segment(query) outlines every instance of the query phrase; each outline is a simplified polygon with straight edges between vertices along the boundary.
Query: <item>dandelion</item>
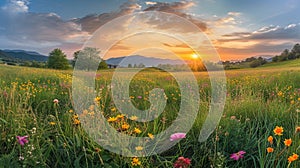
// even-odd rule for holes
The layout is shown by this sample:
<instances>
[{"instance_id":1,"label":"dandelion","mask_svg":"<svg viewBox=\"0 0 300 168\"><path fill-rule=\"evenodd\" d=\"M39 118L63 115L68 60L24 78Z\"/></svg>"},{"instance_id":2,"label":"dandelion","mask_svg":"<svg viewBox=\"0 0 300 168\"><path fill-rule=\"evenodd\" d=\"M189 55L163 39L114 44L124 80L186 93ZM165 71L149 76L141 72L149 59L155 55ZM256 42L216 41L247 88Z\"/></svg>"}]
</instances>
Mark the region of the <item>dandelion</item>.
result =
<instances>
[{"instance_id":1,"label":"dandelion","mask_svg":"<svg viewBox=\"0 0 300 168\"><path fill-rule=\"evenodd\" d=\"M148 133L148 137L151 139L154 139L154 135L150 133Z\"/></svg>"},{"instance_id":2,"label":"dandelion","mask_svg":"<svg viewBox=\"0 0 300 168\"><path fill-rule=\"evenodd\" d=\"M141 165L141 163L137 157L133 157L135 158L132 158L131 165L133 166L137 166Z\"/></svg>"},{"instance_id":3,"label":"dandelion","mask_svg":"<svg viewBox=\"0 0 300 168\"><path fill-rule=\"evenodd\" d=\"M128 130L130 126L130 125L126 123L124 123L124 125L123 123L121 127L123 131Z\"/></svg>"},{"instance_id":4,"label":"dandelion","mask_svg":"<svg viewBox=\"0 0 300 168\"><path fill-rule=\"evenodd\" d=\"M49 122L49 124L53 126L57 124L54 122Z\"/></svg>"},{"instance_id":5,"label":"dandelion","mask_svg":"<svg viewBox=\"0 0 300 168\"><path fill-rule=\"evenodd\" d=\"M294 154L288 157L288 162L290 163L294 161L298 160L299 155L298 155L294 153L292 153Z\"/></svg>"},{"instance_id":6,"label":"dandelion","mask_svg":"<svg viewBox=\"0 0 300 168\"><path fill-rule=\"evenodd\" d=\"M124 115L122 113L120 116L120 114L115 117L118 119L123 119L124 117Z\"/></svg>"},{"instance_id":7,"label":"dandelion","mask_svg":"<svg viewBox=\"0 0 300 168\"><path fill-rule=\"evenodd\" d=\"M140 134L142 131L140 129L136 128L135 127L133 132L137 134Z\"/></svg>"},{"instance_id":8,"label":"dandelion","mask_svg":"<svg viewBox=\"0 0 300 168\"><path fill-rule=\"evenodd\" d=\"M274 149L272 147L268 147L267 150L268 153L270 153L274 152Z\"/></svg>"},{"instance_id":9,"label":"dandelion","mask_svg":"<svg viewBox=\"0 0 300 168\"><path fill-rule=\"evenodd\" d=\"M273 137L271 136L269 136L268 139L267 139L270 144L273 144Z\"/></svg>"},{"instance_id":10,"label":"dandelion","mask_svg":"<svg viewBox=\"0 0 300 168\"><path fill-rule=\"evenodd\" d=\"M21 146L25 146L23 145L29 142L28 139L27 141L28 136L18 136L16 137L18 141L18 142Z\"/></svg>"},{"instance_id":11,"label":"dandelion","mask_svg":"<svg viewBox=\"0 0 300 168\"><path fill-rule=\"evenodd\" d=\"M190 166L191 164L191 160L189 158L179 157L176 161L173 166L175 168L186 168Z\"/></svg>"},{"instance_id":12,"label":"dandelion","mask_svg":"<svg viewBox=\"0 0 300 168\"><path fill-rule=\"evenodd\" d=\"M131 116L130 119L134 121L135 121L139 118L136 116Z\"/></svg>"},{"instance_id":13,"label":"dandelion","mask_svg":"<svg viewBox=\"0 0 300 168\"><path fill-rule=\"evenodd\" d=\"M292 139L285 139L284 143L288 148L292 143Z\"/></svg>"},{"instance_id":14,"label":"dandelion","mask_svg":"<svg viewBox=\"0 0 300 168\"><path fill-rule=\"evenodd\" d=\"M238 160L244 157L244 154L247 152L243 151L239 151L239 152L231 154L230 157L231 159Z\"/></svg>"},{"instance_id":15,"label":"dandelion","mask_svg":"<svg viewBox=\"0 0 300 168\"><path fill-rule=\"evenodd\" d=\"M59 100L58 99L54 99L53 102L54 104L58 104L59 102Z\"/></svg>"},{"instance_id":16,"label":"dandelion","mask_svg":"<svg viewBox=\"0 0 300 168\"><path fill-rule=\"evenodd\" d=\"M108 117L110 118L106 121L110 122L114 122L118 120L116 117Z\"/></svg>"},{"instance_id":17,"label":"dandelion","mask_svg":"<svg viewBox=\"0 0 300 168\"><path fill-rule=\"evenodd\" d=\"M134 148L136 149L134 150L139 151L143 150L143 147L142 146L138 146Z\"/></svg>"},{"instance_id":18,"label":"dandelion","mask_svg":"<svg viewBox=\"0 0 300 168\"><path fill-rule=\"evenodd\" d=\"M170 136L170 141L173 141L181 139L186 138L186 133L175 133Z\"/></svg>"},{"instance_id":19,"label":"dandelion","mask_svg":"<svg viewBox=\"0 0 300 168\"><path fill-rule=\"evenodd\" d=\"M275 135L281 136L284 134L282 134L284 130L283 127L276 126L274 130L272 131L276 134Z\"/></svg>"}]
</instances>

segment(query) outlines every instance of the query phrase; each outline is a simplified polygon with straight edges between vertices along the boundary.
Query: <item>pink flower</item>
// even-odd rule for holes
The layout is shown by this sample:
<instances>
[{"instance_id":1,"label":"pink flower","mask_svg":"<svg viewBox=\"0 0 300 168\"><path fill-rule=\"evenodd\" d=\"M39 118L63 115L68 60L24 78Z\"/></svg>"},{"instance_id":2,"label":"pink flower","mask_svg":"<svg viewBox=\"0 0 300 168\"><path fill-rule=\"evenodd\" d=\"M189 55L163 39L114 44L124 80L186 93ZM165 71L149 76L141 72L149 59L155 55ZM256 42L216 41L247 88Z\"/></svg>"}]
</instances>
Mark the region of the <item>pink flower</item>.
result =
<instances>
[{"instance_id":1,"label":"pink flower","mask_svg":"<svg viewBox=\"0 0 300 168\"><path fill-rule=\"evenodd\" d=\"M186 133L175 133L170 136L170 141L173 141L181 139L186 138Z\"/></svg>"},{"instance_id":2,"label":"pink flower","mask_svg":"<svg viewBox=\"0 0 300 168\"><path fill-rule=\"evenodd\" d=\"M137 96L138 99L141 99L143 97L141 96Z\"/></svg>"},{"instance_id":3,"label":"pink flower","mask_svg":"<svg viewBox=\"0 0 300 168\"><path fill-rule=\"evenodd\" d=\"M53 102L53 103L58 104L59 100L58 99L54 99Z\"/></svg>"},{"instance_id":4,"label":"pink flower","mask_svg":"<svg viewBox=\"0 0 300 168\"><path fill-rule=\"evenodd\" d=\"M247 152L243 151L239 151L239 152L231 154L230 157L231 159L238 160L244 157L244 154Z\"/></svg>"},{"instance_id":5,"label":"pink flower","mask_svg":"<svg viewBox=\"0 0 300 168\"><path fill-rule=\"evenodd\" d=\"M23 145L29 142L28 139L27 141L28 136L18 136L16 137L18 141L18 142L21 146L25 146Z\"/></svg>"},{"instance_id":6,"label":"pink flower","mask_svg":"<svg viewBox=\"0 0 300 168\"><path fill-rule=\"evenodd\" d=\"M173 168L187 168L190 164L191 166L191 160L189 158L179 157L176 162L175 162L173 166L175 167Z\"/></svg>"}]
</instances>

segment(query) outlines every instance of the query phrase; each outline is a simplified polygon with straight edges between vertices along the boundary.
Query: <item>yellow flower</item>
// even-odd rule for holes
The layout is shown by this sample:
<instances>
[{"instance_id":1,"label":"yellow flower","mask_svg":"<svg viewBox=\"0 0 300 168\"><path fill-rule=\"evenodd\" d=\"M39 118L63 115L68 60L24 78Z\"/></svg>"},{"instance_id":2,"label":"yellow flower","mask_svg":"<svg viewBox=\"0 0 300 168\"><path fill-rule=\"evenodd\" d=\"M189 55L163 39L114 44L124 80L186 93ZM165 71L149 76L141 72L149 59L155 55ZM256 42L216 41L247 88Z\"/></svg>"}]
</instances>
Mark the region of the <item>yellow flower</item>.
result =
<instances>
[{"instance_id":1,"label":"yellow flower","mask_svg":"<svg viewBox=\"0 0 300 168\"><path fill-rule=\"evenodd\" d=\"M128 130L130 126L130 125L126 123L124 123L124 125L123 123L121 127L123 131Z\"/></svg>"},{"instance_id":2,"label":"yellow flower","mask_svg":"<svg viewBox=\"0 0 300 168\"><path fill-rule=\"evenodd\" d=\"M137 157L133 157L135 158L132 158L132 163L131 161L132 166L137 166L141 165L141 163Z\"/></svg>"},{"instance_id":3,"label":"yellow flower","mask_svg":"<svg viewBox=\"0 0 300 168\"><path fill-rule=\"evenodd\" d=\"M289 147L292 143L292 139L285 139L284 144Z\"/></svg>"},{"instance_id":4,"label":"yellow flower","mask_svg":"<svg viewBox=\"0 0 300 168\"><path fill-rule=\"evenodd\" d=\"M96 97L94 100L95 102L99 102L101 98L100 97Z\"/></svg>"},{"instance_id":5,"label":"yellow flower","mask_svg":"<svg viewBox=\"0 0 300 168\"><path fill-rule=\"evenodd\" d=\"M76 113L74 116L73 114L73 119L78 119L78 115Z\"/></svg>"},{"instance_id":6,"label":"yellow flower","mask_svg":"<svg viewBox=\"0 0 300 168\"><path fill-rule=\"evenodd\" d=\"M73 113L74 112L71 108L69 111L69 113Z\"/></svg>"},{"instance_id":7,"label":"yellow flower","mask_svg":"<svg viewBox=\"0 0 300 168\"><path fill-rule=\"evenodd\" d=\"M142 131L140 129L136 128L135 127L133 132L137 134L140 134Z\"/></svg>"},{"instance_id":8,"label":"yellow flower","mask_svg":"<svg viewBox=\"0 0 300 168\"><path fill-rule=\"evenodd\" d=\"M112 108L111 109L112 112L116 111L116 108L114 107Z\"/></svg>"},{"instance_id":9,"label":"yellow flower","mask_svg":"<svg viewBox=\"0 0 300 168\"><path fill-rule=\"evenodd\" d=\"M148 133L148 137L151 139L154 139L154 135L150 133Z\"/></svg>"},{"instance_id":10,"label":"yellow flower","mask_svg":"<svg viewBox=\"0 0 300 168\"><path fill-rule=\"evenodd\" d=\"M80 120L76 119L74 119L73 124L75 125L79 125L80 124Z\"/></svg>"},{"instance_id":11,"label":"yellow flower","mask_svg":"<svg viewBox=\"0 0 300 168\"><path fill-rule=\"evenodd\" d=\"M282 135L284 134L282 134L284 130L283 131L283 127L276 126L274 130L272 131L276 134L275 135L281 136Z\"/></svg>"},{"instance_id":12,"label":"yellow flower","mask_svg":"<svg viewBox=\"0 0 300 168\"><path fill-rule=\"evenodd\" d=\"M290 103L290 104L294 104L295 102L293 99Z\"/></svg>"},{"instance_id":13,"label":"yellow flower","mask_svg":"<svg viewBox=\"0 0 300 168\"><path fill-rule=\"evenodd\" d=\"M142 146L138 146L134 148L137 150L135 151L139 151L143 150L143 147Z\"/></svg>"},{"instance_id":14,"label":"yellow flower","mask_svg":"<svg viewBox=\"0 0 300 168\"><path fill-rule=\"evenodd\" d=\"M123 114L115 116L119 119L120 119L124 118L124 115Z\"/></svg>"},{"instance_id":15,"label":"yellow flower","mask_svg":"<svg viewBox=\"0 0 300 168\"><path fill-rule=\"evenodd\" d=\"M131 116L130 119L134 121L138 119L138 117L136 116Z\"/></svg>"},{"instance_id":16,"label":"yellow flower","mask_svg":"<svg viewBox=\"0 0 300 168\"><path fill-rule=\"evenodd\" d=\"M270 144L273 144L273 137L271 136L269 136L268 139L267 139Z\"/></svg>"},{"instance_id":17,"label":"yellow flower","mask_svg":"<svg viewBox=\"0 0 300 168\"><path fill-rule=\"evenodd\" d=\"M293 155L289 156L288 161L290 163L297 160L299 156L297 154L293 153Z\"/></svg>"},{"instance_id":18,"label":"yellow flower","mask_svg":"<svg viewBox=\"0 0 300 168\"><path fill-rule=\"evenodd\" d=\"M277 93L278 96L282 96L283 95L282 91L280 91Z\"/></svg>"},{"instance_id":19,"label":"yellow flower","mask_svg":"<svg viewBox=\"0 0 300 168\"><path fill-rule=\"evenodd\" d=\"M296 100L300 101L300 97Z\"/></svg>"},{"instance_id":20,"label":"yellow flower","mask_svg":"<svg viewBox=\"0 0 300 168\"><path fill-rule=\"evenodd\" d=\"M57 124L54 122L49 122L49 124L53 126Z\"/></svg>"},{"instance_id":21,"label":"yellow flower","mask_svg":"<svg viewBox=\"0 0 300 168\"><path fill-rule=\"evenodd\" d=\"M117 119L116 117L108 117L110 118L106 121L110 122L114 122L118 120Z\"/></svg>"},{"instance_id":22,"label":"yellow flower","mask_svg":"<svg viewBox=\"0 0 300 168\"><path fill-rule=\"evenodd\" d=\"M268 153L272 153L274 150L272 147L268 147L267 150Z\"/></svg>"}]
</instances>

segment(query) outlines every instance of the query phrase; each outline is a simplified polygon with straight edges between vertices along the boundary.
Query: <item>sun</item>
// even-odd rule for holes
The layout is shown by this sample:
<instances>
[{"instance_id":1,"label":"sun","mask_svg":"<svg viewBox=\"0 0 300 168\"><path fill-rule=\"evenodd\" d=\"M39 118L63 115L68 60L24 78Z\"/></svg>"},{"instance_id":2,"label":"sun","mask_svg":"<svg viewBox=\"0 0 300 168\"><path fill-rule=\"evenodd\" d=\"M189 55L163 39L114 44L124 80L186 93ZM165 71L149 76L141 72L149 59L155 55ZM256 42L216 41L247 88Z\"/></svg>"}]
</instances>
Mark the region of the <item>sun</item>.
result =
<instances>
[{"instance_id":1,"label":"sun","mask_svg":"<svg viewBox=\"0 0 300 168\"><path fill-rule=\"evenodd\" d=\"M199 55L195 53L193 53L192 55L191 53L191 58L195 59L199 58Z\"/></svg>"}]
</instances>

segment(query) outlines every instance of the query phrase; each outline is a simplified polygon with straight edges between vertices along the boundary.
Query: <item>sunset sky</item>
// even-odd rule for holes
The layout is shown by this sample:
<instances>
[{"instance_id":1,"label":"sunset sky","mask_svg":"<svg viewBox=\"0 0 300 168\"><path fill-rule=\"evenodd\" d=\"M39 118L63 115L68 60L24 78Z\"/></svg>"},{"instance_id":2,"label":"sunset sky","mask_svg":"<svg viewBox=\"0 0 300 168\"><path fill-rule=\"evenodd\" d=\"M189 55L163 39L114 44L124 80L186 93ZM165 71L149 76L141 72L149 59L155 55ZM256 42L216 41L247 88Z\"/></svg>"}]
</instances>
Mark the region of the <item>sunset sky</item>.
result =
<instances>
[{"instance_id":1,"label":"sunset sky","mask_svg":"<svg viewBox=\"0 0 300 168\"><path fill-rule=\"evenodd\" d=\"M204 33L208 36L208 40L203 39L200 43L204 49L210 41L219 54L222 60L234 60L243 59L247 57L261 55L274 55L278 54L285 48L289 49L296 43L300 41L300 2L297 0L254 0L250 1L242 0L203 0L185 1L167 0L163 1L125 0L1 0L0 5L0 49L21 49L40 52L42 54L46 55L55 48L61 48L71 59L74 52L82 48L84 44L98 28L119 17L144 11L158 11L173 14L192 23ZM163 37L156 34L154 35L143 35L121 40L110 49L107 55L114 56L121 56L129 54L136 53L147 55L164 55L167 50L187 56L193 54L192 50L185 44L175 39L168 37ZM146 22L143 18L137 19L127 18L128 19L118 23L110 32L122 31L116 27L124 27L129 31L134 24L141 24L153 28L157 32L162 32L176 35L177 34L192 41L196 36L190 28L171 19L167 24L162 24L163 17L155 20L152 18ZM141 48L146 48L149 42L156 43L160 49L155 50L147 49L140 52ZM112 34L107 34L108 41L114 38Z\"/></svg>"}]
</instances>

